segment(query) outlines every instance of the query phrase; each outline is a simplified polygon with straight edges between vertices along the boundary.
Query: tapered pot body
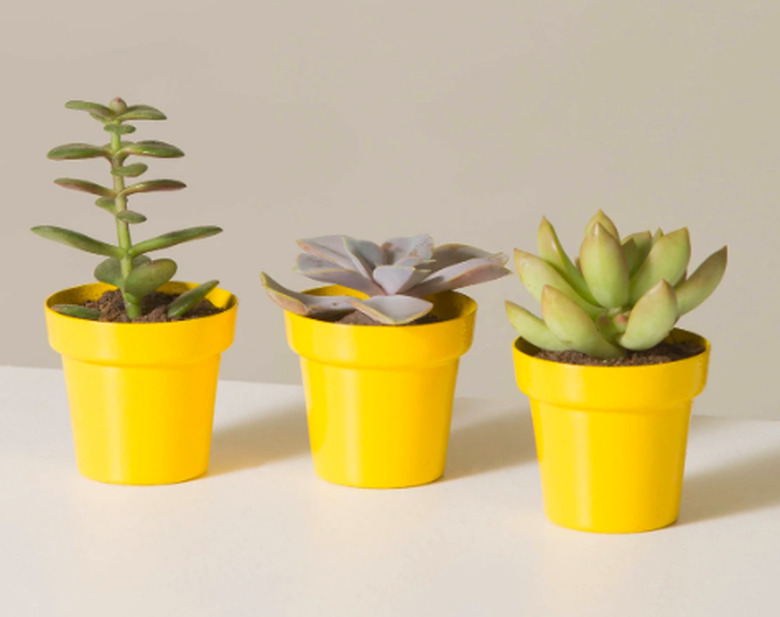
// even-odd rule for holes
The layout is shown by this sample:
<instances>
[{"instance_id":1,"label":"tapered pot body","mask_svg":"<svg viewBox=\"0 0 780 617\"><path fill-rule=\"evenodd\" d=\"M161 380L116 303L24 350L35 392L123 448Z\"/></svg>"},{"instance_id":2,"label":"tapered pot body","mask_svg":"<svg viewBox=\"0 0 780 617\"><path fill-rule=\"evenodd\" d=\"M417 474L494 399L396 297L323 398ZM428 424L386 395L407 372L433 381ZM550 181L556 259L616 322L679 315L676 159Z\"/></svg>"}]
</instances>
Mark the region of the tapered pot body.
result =
<instances>
[{"instance_id":1,"label":"tapered pot body","mask_svg":"<svg viewBox=\"0 0 780 617\"><path fill-rule=\"evenodd\" d=\"M85 477L104 482L123 484L163 484L179 482L200 476L207 471L220 354L232 344L238 300L226 290L214 289L207 298L224 310L217 315L167 323L104 323L65 316L50 308L57 303L77 304L96 298L113 287L99 283L79 286L56 293L46 300L46 320L50 345L62 355L78 469ZM169 293L182 293L195 284L171 282L160 289Z\"/></svg>"},{"instance_id":2,"label":"tapered pot body","mask_svg":"<svg viewBox=\"0 0 780 617\"><path fill-rule=\"evenodd\" d=\"M570 365L535 358L536 347L518 338L513 349L518 387L530 400L541 478L545 512L549 520L564 527L596 532L619 533L647 531L669 525L678 518L692 400L705 387L710 347L706 340L692 333L676 330L671 334L675 341L694 340L702 346L704 352L686 359L658 365L615 367Z\"/></svg>"},{"instance_id":3,"label":"tapered pot body","mask_svg":"<svg viewBox=\"0 0 780 617\"><path fill-rule=\"evenodd\" d=\"M441 476L444 471L459 358L468 350L472 341L476 303L465 295L446 291L431 298L435 306L433 312L440 321L421 325L389 326L343 325L286 313L287 338L291 348L300 355L306 399L310 441L315 470L320 477L333 483L359 487L388 488L408 487L432 482ZM321 294L348 294L350 290L333 286L314 290Z\"/></svg>"}]
</instances>

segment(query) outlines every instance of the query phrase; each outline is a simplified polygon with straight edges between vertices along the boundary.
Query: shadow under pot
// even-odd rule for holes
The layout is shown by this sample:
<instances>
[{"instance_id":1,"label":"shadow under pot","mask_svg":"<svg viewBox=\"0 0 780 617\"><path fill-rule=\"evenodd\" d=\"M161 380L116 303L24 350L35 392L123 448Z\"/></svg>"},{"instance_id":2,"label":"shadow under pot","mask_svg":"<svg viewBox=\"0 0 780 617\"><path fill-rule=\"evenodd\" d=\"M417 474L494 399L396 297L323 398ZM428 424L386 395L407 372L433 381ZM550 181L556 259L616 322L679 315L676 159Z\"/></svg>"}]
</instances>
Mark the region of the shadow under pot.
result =
<instances>
[{"instance_id":1,"label":"shadow under pot","mask_svg":"<svg viewBox=\"0 0 780 617\"><path fill-rule=\"evenodd\" d=\"M77 464L80 473L91 479L109 483L146 485L176 483L203 475L207 471L220 355L232 343L238 302L234 294L216 288L206 297L223 312L210 316L165 323L113 323L85 320L60 314L50 307L57 304L78 304L98 298L113 286L97 283L62 290L46 299L45 312L50 345L61 354L68 396ZM163 292L179 294L197 285L171 282L159 288Z\"/></svg>"},{"instance_id":2,"label":"shadow under pot","mask_svg":"<svg viewBox=\"0 0 780 617\"><path fill-rule=\"evenodd\" d=\"M703 337L681 330L674 330L670 335L675 342L694 341L704 349L698 355L668 363L642 366L584 366L554 362L534 357L539 349L519 337L513 347L517 384L530 400L545 512L550 521L564 527L593 532L622 533L647 531L670 525L678 518L692 400L702 391L706 383L710 346Z\"/></svg>"},{"instance_id":3,"label":"shadow under pot","mask_svg":"<svg viewBox=\"0 0 780 617\"><path fill-rule=\"evenodd\" d=\"M444 474L459 357L468 350L472 342L476 303L464 294L448 291L426 298L434 303L432 313L439 321L419 325L387 326L338 324L285 312L288 344L301 358L301 367L306 400L310 442L315 471L323 479L336 484L370 488L400 488L430 483ZM337 286L329 286L306 292L321 295L355 295L354 291Z\"/></svg>"}]
</instances>

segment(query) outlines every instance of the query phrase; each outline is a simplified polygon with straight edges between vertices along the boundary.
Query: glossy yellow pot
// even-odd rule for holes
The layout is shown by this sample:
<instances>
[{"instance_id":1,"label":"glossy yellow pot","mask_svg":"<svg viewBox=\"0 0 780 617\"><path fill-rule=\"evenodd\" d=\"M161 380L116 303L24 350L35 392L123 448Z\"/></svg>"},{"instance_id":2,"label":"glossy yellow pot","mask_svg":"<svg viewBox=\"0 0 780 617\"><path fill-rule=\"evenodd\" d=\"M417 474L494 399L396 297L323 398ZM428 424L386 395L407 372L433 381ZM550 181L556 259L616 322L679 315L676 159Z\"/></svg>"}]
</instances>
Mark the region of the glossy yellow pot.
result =
<instances>
[{"instance_id":1,"label":"glossy yellow pot","mask_svg":"<svg viewBox=\"0 0 780 617\"><path fill-rule=\"evenodd\" d=\"M533 357L538 349L521 339L514 341L514 358L518 386L530 399L546 516L553 522L564 527L596 532L619 533L646 531L670 525L678 516L692 399L705 387L710 347L706 340L692 333L676 329L672 334L675 340L695 340L704 347L704 352L693 357L665 364L630 367L580 366L553 362Z\"/></svg>"},{"instance_id":2,"label":"glossy yellow pot","mask_svg":"<svg viewBox=\"0 0 780 617\"><path fill-rule=\"evenodd\" d=\"M391 488L414 486L434 481L444 473L454 392L459 359L471 345L477 303L465 295L447 291L431 298L434 303L434 314L443 321L423 325L383 326L343 325L285 313L288 343L300 356L306 399L311 449L316 473L322 478L333 483L360 487ZM323 295L356 294L351 290L334 286L308 291Z\"/></svg>"},{"instance_id":3,"label":"glossy yellow pot","mask_svg":"<svg viewBox=\"0 0 780 617\"><path fill-rule=\"evenodd\" d=\"M124 484L164 484L184 481L204 474L207 469L220 354L232 344L238 300L227 291L216 289L207 296L216 306L228 309L213 316L168 323L103 323L65 316L51 309L53 305L63 303L77 304L98 297L113 286L97 283L64 290L49 297L44 304L50 345L62 355L78 468L85 477L105 482ZM180 293L195 285L188 283L168 283L160 289L170 293Z\"/></svg>"}]
</instances>

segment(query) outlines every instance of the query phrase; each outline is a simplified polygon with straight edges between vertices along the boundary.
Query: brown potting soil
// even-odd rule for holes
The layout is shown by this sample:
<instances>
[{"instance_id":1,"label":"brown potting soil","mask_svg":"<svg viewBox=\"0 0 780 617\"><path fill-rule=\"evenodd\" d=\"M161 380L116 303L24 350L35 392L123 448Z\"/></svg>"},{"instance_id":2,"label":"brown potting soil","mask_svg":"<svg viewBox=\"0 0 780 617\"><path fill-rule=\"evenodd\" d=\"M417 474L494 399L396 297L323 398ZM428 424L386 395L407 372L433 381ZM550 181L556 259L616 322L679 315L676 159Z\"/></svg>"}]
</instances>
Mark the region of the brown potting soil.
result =
<instances>
[{"instance_id":1,"label":"brown potting soil","mask_svg":"<svg viewBox=\"0 0 780 617\"><path fill-rule=\"evenodd\" d=\"M105 292L101 297L94 301L88 301L84 303L85 307L101 310L101 316L98 321L116 323L159 323L186 320L213 315L223 311L206 299L202 300L191 309L183 317L169 318L166 313L168 305L177 298L179 294L169 294L161 292L154 292L145 297L141 302L142 316L132 319L127 316L123 298L121 293L118 289Z\"/></svg>"},{"instance_id":2,"label":"brown potting soil","mask_svg":"<svg viewBox=\"0 0 780 617\"><path fill-rule=\"evenodd\" d=\"M333 318L322 318L322 320L340 324L355 325L367 325L384 326L389 325L378 322L367 315L359 311L353 311L343 315L338 315ZM434 315L429 313L418 319L405 325L420 325L442 321Z\"/></svg>"},{"instance_id":3,"label":"brown potting soil","mask_svg":"<svg viewBox=\"0 0 780 617\"><path fill-rule=\"evenodd\" d=\"M534 356L538 358L562 363L591 366L637 366L667 363L695 356L704 351L702 346L693 341L683 341L685 342L668 343L664 342L650 349L641 351L631 351L625 358L607 359L594 358L581 352L569 350L565 351L553 351L541 350Z\"/></svg>"}]
</instances>

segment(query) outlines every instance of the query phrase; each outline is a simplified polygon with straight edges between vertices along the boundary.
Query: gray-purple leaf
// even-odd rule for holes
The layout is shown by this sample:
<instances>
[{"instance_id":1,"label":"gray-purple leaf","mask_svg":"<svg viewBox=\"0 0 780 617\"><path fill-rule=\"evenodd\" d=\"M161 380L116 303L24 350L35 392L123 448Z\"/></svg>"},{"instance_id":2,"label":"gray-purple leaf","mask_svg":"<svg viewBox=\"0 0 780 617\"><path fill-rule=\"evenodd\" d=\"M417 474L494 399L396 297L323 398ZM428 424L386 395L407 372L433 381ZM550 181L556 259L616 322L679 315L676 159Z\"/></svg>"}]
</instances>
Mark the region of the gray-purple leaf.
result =
<instances>
[{"instance_id":1,"label":"gray-purple leaf","mask_svg":"<svg viewBox=\"0 0 780 617\"><path fill-rule=\"evenodd\" d=\"M491 258L484 258L478 257L455 264L434 272L417 286L406 292L417 297L424 297L434 293L463 287L499 278L510 273L508 269L498 264Z\"/></svg>"},{"instance_id":2,"label":"gray-purple leaf","mask_svg":"<svg viewBox=\"0 0 780 617\"><path fill-rule=\"evenodd\" d=\"M433 238L428 234L419 234L419 235L408 237L398 237L387 240L382 246L386 256L386 263L405 266L413 266L431 259L433 254Z\"/></svg>"},{"instance_id":3,"label":"gray-purple leaf","mask_svg":"<svg viewBox=\"0 0 780 617\"><path fill-rule=\"evenodd\" d=\"M429 268L434 272L458 263L475 258L479 258L486 259L497 265L503 265L507 262L508 258L504 253L491 253L475 247L467 245L453 243L439 246L434 249L432 257L434 261L433 265Z\"/></svg>"},{"instance_id":4,"label":"gray-purple leaf","mask_svg":"<svg viewBox=\"0 0 780 617\"><path fill-rule=\"evenodd\" d=\"M317 296L295 292L282 286L265 273L261 273L261 281L270 299L287 311L304 316L333 314L349 312L353 308L350 303L354 298L347 296Z\"/></svg>"},{"instance_id":5,"label":"gray-purple leaf","mask_svg":"<svg viewBox=\"0 0 780 617\"><path fill-rule=\"evenodd\" d=\"M345 246L345 236L339 235L330 235L307 239L297 240L298 245L305 251L310 254L315 255L331 262L345 269L354 269L355 266Z\"/></svg>"},{"instance_id":6,"label":"gray-purple leaf","mask_svg":"<svg viewBox=\"0 0 780 617\"><path fill-rule=\"evenodd\" d=\"M378 295L384 293L381 287L355 270L349 270L342 268L330 261L314 255L303 253L298 256L296 266L303 275L314 280L336 284L362 292L368 295Z\"/></svg>"},{"instance_id":7,"label":"gray-purple leaf","mask_svg":"<svg viewBox=\"0 0 780 617\"><path fill-rule=\"evenodd\" d=\"M403 266L397 265L383 265L376 268L373 273L374 280L380 285L386 295L394 295L403 293L422 281L429 275L429 271L425 270L420 270L410 266Z\"/></svg>"},{"instance_id":8,"label":"gray-purple leaf","mask_svg":"<svg viewBox=\"0 0 780 617\"><path fill-rule=\"evenodd\" d=\"M377 296L365 300L351 299L351 304L353 308L370 317L376 321L388 325L403 325L416 320L430 312L433 307L432 303L421 299L403 295Z\"/></svg>"},{"instance_id":9,"label":"gray-purple leaf","mask_svg":"<svg viewBox=\"0 0 780 617\"><path fill-rule=\"evenodd\" d=\"M384 254L381 248L376 244L372 242L363 240L359 240L349 237L344 237L344 246L356 269L366 277L370 279L373 271L377 266L384 264Z\"/></svg>"}]
</instances>

